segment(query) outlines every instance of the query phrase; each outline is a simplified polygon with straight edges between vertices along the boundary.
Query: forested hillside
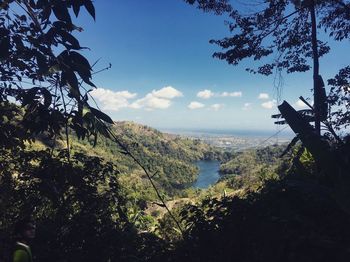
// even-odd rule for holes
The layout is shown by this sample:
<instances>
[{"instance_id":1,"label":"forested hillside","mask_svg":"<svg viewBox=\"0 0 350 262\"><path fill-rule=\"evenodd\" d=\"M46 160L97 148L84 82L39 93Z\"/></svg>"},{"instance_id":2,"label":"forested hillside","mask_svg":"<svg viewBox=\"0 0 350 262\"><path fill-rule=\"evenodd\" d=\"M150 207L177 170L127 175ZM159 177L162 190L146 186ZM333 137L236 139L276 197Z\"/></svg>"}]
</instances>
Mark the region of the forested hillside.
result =
<instances>
[{"instance_id":1,"label":"forested hillside","mask_svg":"<svg viewBox=\"0 0 350 262\"><path fill-rule=\"evenodd\" d=\"M198 140L194 140L180 137L180 136L162 133L155 129L146 126L131 122L115 122L112 128L120 142L124 144L128 149L152 175L160 190L166 195L171 196L192 185L198 176L198 167L194 165L194 161L202 159L207 159L208 155L219 158L223 153L219 150L214 148ZM73 140L72 150L86 154L99 156L112 162L117 166L122 180L125 180L126 184L129 177L134 177L145 189L150 186L148 180L140 166L135 163L131 158L123 153L117 143L100 136L95 146L87 140Z\"/></svg>"},{"instance_id":2,"label":"forested hillside","mask_svg":"<svg viewBox=\"0 0 350 262\"><path fill-rule=\"evenodd\" d=\"M282 166L288 166L288 157L282 157L282 154L286 148L286 145L274 145L261 148L245 150L241 152L234 153L230 160L224 163L220 167L220 173L222 174L222 178L220 182L224 182L227 187L235 189L252 188L262 185L260 182L266 179L277 178L279 173L281 173L281 169L286 168Z\"/></svg>"},{"instance_id":3,"label":"forested hillside","mask_svg":"<svg viewBox=\"0 0 350 262\"><path fill-rule=\"evenodd\" d=\"M189 13L180 17L184 30L178 38L169 39L170 26L176 22L171 11L185 10L180 8L169 9L167 0L162 10L160 2L154 7L136 12L142 1L100 1L121 5L127 3L124 20L117 21L124 26L133 21L133 26L120 31L111 20L97 31L115 37L112 47L122 48L125 35L138 37L128 43L128 53L119 68L130 66L124 72L128 81L135 77L132 86L147 85L168 75L174 75L173 81L185 85L215 86L215 91L191 89L186 93L171 87L153 90L141 97L135 92L98 88L93 75L111 69L111 65L101 69L86 59L88 49L76 37L85 30L79 24L89 25L86 18L97 19L93 0L0 0L0 261L69 262L73 261L122 262L136 261L201 262L281 262L322 262L350 260L350 66L319 59L335 48L334 42L350 40L350 0L267 0L252 4L244 2L246 8L236 7L241 1L217 0L181 0L203 11L224 16L230 35L220 40L210 40L221 48L213 56L236 66L246 59L253 63L244 63L247 72L264 75L275 74L275 80L281 80L281 73L305 72L313 68L312 84L313 98L307 99L294 92L297 102L280 101L281 86L274 88L277 98L270 100L269 94L237 91L226 92L221 89L225 84L250 85L242 80L239 71L236 79L221 82L225 70L201 67L206 61L199 58L200 45L179 52L175 45L194 42L202 29L193 30L192 25L205 24L204 31L210 28L207 23L187 23L184 18L198 17ZM231 114L242 114L236 128L246 122L260 128L265 110L278 109L279 114L271 115L277 125L288 125L295 135L289 144L236 152L224 152L196 140L162 133L150 127L130 122L116 122L100 108L108 109L122 119L119 110L141 109L146 119L153 110L167 110L182 96L189 104L182 103L182 109L191 110L193 125L202 125L196 116L202 116L203 122L210 118L213 126L231 120ZM195 160L216 159L220 161L221 179L206 190L191 187L198 174ZM326 85L320 73L320 61L325 61L323 68L333 74ZM241 99L248 99L232 107L219 103L222 99ZM163 72L160 67L184 60L186 68L174 65ZM148 28L139 17L145 14L152 18L152 27ZM156 116L173 116L183 123L178 110ZM104 93L97 103L92 93L98 89ZM152 57L140 52L148 46ZM294 82L304 88L304 77ZM338 64L343 67L336 74L332 68ZM170 49L156 49L159 42ZM114 74L107 82L114 80L123 74ZM105 53L112 59L115 49ZM249 112L255 112L255 119L249 119ZM138 27L148 34L138 35ZM92 35L94 42L100 39L100 35ZM171 23L166 23L159 9ZM155 64L159 68L144 68ZM176 56L162 58L169 53ZM154 79L148 75L156 71ZM307 108L299 109L300 102Z\"/></svg>"}]
</instances>

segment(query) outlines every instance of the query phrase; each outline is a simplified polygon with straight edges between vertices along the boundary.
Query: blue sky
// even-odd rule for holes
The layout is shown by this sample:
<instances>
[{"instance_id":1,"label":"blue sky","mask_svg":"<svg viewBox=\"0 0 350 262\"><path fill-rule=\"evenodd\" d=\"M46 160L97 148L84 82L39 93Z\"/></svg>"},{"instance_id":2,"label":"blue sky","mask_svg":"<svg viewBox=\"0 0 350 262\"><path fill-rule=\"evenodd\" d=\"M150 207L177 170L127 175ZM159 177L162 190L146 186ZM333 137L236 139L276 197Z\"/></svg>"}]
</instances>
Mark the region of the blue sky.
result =
<instances>
[{"instance_id":1,"label":"blue sky","mask_svg":"<svg viewBox=\"0 0 350 262\"><path fill-rule=\"evenodd\" d=\"M77 26L82 26L85 30L78 35L81 45L89 47L84 53L89 59L91 63L101 58L95 69L97 70L112 64L112 69L94 75L94 82L99 88L92 92L99 106L115 120L129 120L162 129L181 128L191 129L276 130L270 115L277 113L276 100L286 100L297 107L298 96L312 97L310 90L312 86L312 72L283 75L282 96L277 96L278 92L274 84L274 78L250 74L244 69L256 65L251 61L246 61L238 66L230 66L224 61L212 58L212 53L219 50L217 46L209 44L209 39L219 39L230 34L224 23L225 17L202 12L180 0L133 0L123 1L100 0L95 2L96 14L95 22L84 12L76 22ZM321 59L321 73L325 79L332 77L338 69L346 65L346 55L350 50L346 43L331 43L332 53Z\"/></svg>"}]
</instances>

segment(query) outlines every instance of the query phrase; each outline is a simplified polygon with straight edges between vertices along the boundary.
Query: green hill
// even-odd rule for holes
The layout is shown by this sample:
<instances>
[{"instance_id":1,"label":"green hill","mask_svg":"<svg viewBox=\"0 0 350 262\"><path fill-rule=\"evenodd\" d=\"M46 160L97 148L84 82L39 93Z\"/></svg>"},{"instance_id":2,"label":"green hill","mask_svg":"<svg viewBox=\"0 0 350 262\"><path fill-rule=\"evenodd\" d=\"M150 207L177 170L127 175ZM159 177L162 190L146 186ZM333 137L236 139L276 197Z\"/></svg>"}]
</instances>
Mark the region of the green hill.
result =
<instances>
[{"instance_id":1,"label":"green hill","mask_svg":"<svg viewBox=\"0 0 350 262\"><path fill-rule=\"evenodd\" d=\"M131 122L115 122L113 129L120 142L128 148L128 149L149 172L153 175L154 180L163 193L172 196L177 194L181 190L190 186L196 179L198 175L198 168L194 165L194 161L203 159L219 157L220 153L215 149L199 140L185 138L175 135L163 133L150 127ZM79 140L75 137L72 138L72 151L85 153L89 155L96 155L114 163L120 172L121 180L126 182L130 179L141 187L149 187L148 180L141 168L128 156L123 153L121 148L114 142L109 139L99 137L95 148L92 141L84 140ZM130 186L128 182L124 184Z\"/></svg>"},{"instance_id":2,"label":"green hill","mask_svg":"<svg viewBox=\"0 0 350 262\"><path fill-rule=\"evenodd\" d=\"M282 163L288 163L287 159L281 157L282 153L286 149L286 145L273 145L268 147L247 150L233 154L230 160L224 163L220 167L220 172L222 175L220 182L224 183L224 186L233 189L242 189L246 188L255 189L260 186L263 181L270 178L278 177L279 169L282 168Z\"/></svg>"}]
</instances>

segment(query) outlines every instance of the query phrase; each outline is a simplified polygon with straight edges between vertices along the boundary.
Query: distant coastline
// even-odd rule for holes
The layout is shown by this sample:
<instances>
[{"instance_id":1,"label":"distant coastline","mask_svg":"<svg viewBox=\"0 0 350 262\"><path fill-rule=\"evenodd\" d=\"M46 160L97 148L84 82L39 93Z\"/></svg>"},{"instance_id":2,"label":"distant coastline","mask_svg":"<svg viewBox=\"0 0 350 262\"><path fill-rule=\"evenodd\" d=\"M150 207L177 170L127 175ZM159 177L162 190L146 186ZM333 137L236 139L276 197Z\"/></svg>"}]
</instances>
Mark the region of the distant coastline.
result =
<instances>
[{"instance_id":1,"label":"distant coastline","mask_svg":"<svg viewBox=\"0 0 350 262\"><path fill-rule=\"evenodd\" d=\"M239 151L248 149L265 147L276 144L284 144L289 143L294 136L293 135L292 131L279 129L275 131L244 130L227 130L201 129L158 129L162 132L175 135L178 135L182 137L187 137L193 139L199 139L210 145L217 147L224 148L231 150Z\"/></svg>"},{"instance_id":2,"label":"distant coastline","mask_svg":"<svg viewBox=\"0 0 350 262\"><path fill-rule=\"evenodd\" d=\"M275 135L278 131L282 129L282 128L274 130L240 130L218 129L207 129L173 128L157 128L162 132L173 134L189 136L193 136L216 137L230 137L253 138L259 138L261 139L270 137ZM295 135L290 129L286 129L277 134L276 136L285 139L292 139Z\"/></svg>"}]
</instances>

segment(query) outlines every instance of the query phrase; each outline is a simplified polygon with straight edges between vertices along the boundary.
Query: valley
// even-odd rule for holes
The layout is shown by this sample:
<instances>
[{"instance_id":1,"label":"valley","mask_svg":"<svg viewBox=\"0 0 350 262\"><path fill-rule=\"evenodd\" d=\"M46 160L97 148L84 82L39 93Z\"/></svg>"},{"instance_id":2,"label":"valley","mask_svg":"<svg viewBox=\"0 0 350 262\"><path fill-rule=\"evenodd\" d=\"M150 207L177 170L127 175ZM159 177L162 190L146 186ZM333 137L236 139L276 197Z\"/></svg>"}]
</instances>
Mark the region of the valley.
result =
<instances>
[{"instance_id":1,"label":"valley","mask_svg":"<svg viewBox=\"0 0 350 262\"><path fill-rule=\"evenodd\" d=\"M124 211L130 219L134 219L135 226L141 231L153 231L162 220L167 213L165 208L161 203L149 180L143 170L144 167L152 176L152 180L166 202L169 209L177 212L186 204L199 202L208 197L220 197L227 195L239 194L244 190L255 190L263 181L264 174L277 177L276 170L280 162L278 158L285 147L285 143L274 144L269 140L270 147L263 146L255 148L258 143L266 139L265 137L245 138L235 136L203 134L176 134L164 133L150 127L131 122L115 122L113 129L121 143L125 145L143 166L138 166L132 159L121 152L117 144L103 137L98 137L96 147L90 140L79 140L73 136L72 141L72 151L101 157L115 165L119 173L117 177L123 191L125 200L127 204ZM230 145L222 146L223 141L230 141ZM253 148L244 148L255 145Z\"/></svg>"}]
</instances>

